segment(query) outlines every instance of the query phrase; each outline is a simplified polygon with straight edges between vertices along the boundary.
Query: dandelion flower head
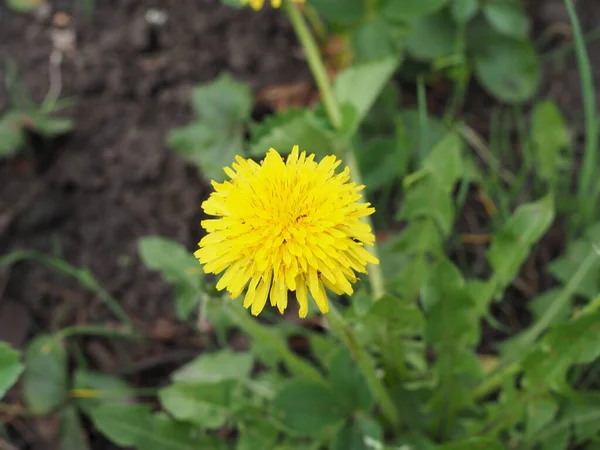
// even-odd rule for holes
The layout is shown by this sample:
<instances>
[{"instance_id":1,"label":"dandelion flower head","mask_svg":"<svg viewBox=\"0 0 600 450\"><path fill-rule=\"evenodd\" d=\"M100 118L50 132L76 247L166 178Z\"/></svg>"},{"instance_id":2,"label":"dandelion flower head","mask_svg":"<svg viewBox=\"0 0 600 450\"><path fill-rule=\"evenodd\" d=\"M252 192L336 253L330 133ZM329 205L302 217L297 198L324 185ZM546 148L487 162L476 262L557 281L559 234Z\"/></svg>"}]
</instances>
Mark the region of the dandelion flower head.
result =
<instances>
[{"instance_id":1,"label":"dandelion flower head","mask_svg":"<svg viewBox=\"0 0 600 450\"><path fill-rule=\"evenodd\" d=\"M261 163L237 156L233 165L224 169L230 179L221 183L211 182L215 190L201 206L205 213L216 218L202 221L201 225L207 232L195 253L206 273L223 274L216 285L218 290L226 289L232 298L237 298L247 286L244 304L256 316L264 309L267 299L283 313L288 303L288 291L294 292L299 305L299 317L307 317L309 291L321 312L325 314L329 310L325 287L338 295L354 293L352 285L357 281L356 272L365 273L367 263L379 264L378 260L367 251L364 245L373 245L375 238L369 225L361 221L362 217L372 214L374 210L369 203L360 202L362 186L350 181L349 167L336 174L336 168L342 163L334 156L327 156L317 163L314 154L307 155L295 146L285 161L275 149L270 149Z\"/></svg>"},{"instance_id":2,"label":"dandelion flower head","mask_svg":"<svg viewBox=\"0 0 600 450\"><path fill-rule=\"evenodd\" d=\"M264 6L265 0L240 0L241 4L244 5L249 4L253 9L257 11L261 9ZM282 0L271 0L271 4L273 8L278 8L282 5ZM291 0L292 2L297 3L303 3L306 1L304 0Z\"/></svg>"}]
</instances>

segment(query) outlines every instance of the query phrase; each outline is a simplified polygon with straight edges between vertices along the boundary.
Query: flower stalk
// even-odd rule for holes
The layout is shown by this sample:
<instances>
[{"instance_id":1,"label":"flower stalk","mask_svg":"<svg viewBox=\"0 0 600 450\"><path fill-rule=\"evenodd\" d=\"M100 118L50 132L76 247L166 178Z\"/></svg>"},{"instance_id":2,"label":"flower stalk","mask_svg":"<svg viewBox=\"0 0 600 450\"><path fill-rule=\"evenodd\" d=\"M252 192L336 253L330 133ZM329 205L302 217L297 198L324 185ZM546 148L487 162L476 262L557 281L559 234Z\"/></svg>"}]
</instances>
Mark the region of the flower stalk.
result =
<instances>
[{"instance_id":1,"label":"flower stalk","mask_svg":"<svg viewBox=\"0 0 600 450\"><path fill-rule=\"evenodd\" d=\"M343 124L341 110L335 98L330 80L318 46L298 6L288 3L284 6L291 23L305 52L307 61L320 93L323 105L331 123L335 129L340 130ZM367 268L369 280L371 288L373 301L377 300L385 294L384 279L379 265L368 263ZM361 177L359 168L352 148L348 148L344 156L350 169L351 180L361 185ZM368 249L375 258L379 259L376 243ZM374 230L372 221L369 216L361 219Z\"/></svg>"}]
</instances>

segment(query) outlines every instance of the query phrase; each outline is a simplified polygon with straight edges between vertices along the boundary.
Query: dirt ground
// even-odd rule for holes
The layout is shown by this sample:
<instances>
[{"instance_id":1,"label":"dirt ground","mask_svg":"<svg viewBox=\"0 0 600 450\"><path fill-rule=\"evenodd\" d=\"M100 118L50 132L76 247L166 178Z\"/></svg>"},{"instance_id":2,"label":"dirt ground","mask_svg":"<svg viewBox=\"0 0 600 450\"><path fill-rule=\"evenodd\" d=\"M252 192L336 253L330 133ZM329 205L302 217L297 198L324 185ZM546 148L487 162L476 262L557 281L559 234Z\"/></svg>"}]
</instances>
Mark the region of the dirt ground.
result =
<instances>
[{"instance_id":1,"label":"dirt ground","mask_svg":"<svg viewBox=\"0 0 600 450\"><path fill-rule=\"evenodd\" d=\"M290 26L283 16L269 9L259 13L222 6L218 0L97 0L92 17L82 13L80 0L51 0L52 11L45 17L13 14L0 5L0 52L17 62L21 78L38 102L43 99L50 87L53 18L58 11L65 11L71 19L60 28L74 33L75 43L62 62L60 85L61 97L72 97L77 103L64 113L75 120L73 134L44 145L32 140L33 153L0 162L0 255L16 249L31 249L62 256L72 265L90 268L102 286L115 296L150 338L122 361L108 342L93 340L84 343L92 365L112 372L124 369L148 383L172 365L190 358L204 344L187 325L175 322L170 289L157 274L146 271L137 254L137 238L152 234L173 238L193 250L200 237L201 202L209 193L199 173L164 145L167 131L190 120L189 92L195 84L211 80L224 70L249 83L256 92L273 85L311 80ZM50 330L73 324L95 324L114 320L104 309L98 299L76 283L31 261L0 270L0 338L22 348L27 338L41 330ZM581 121L581 99L577 70L571 53L562 63L555 58L547 60L540 96L555 98L569 119ZM537 37L549 33L560 42L568 38L568 20L559 0L530 0L529 5ZM465 114L485 136L491 102L485 95L468 100ZM595 0L577 1L588 30L600 19L600 6ZM144 16L152 7L166 14L167 21L154 35L145 25ZM600 41L589 46L600 87ZM556 238L552 238L543 260L556 252ZM0 112L7 102L6 93L0 88ZM527 295L515 288L514 296L521 299Z\"/></svg>"}]
</instances>

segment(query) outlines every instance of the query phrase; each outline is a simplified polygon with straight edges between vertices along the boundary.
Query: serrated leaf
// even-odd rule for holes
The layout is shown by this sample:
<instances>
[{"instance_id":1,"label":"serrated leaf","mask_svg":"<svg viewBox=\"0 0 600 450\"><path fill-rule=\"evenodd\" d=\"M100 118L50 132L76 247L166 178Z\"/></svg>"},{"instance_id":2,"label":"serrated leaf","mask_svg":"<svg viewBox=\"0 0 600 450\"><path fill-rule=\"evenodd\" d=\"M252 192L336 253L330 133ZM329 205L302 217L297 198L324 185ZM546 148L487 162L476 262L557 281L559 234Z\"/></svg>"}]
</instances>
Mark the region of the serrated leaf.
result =
<instances>
[{"instance_id":1,"label":"serrated leaf","mask_svg":"<svg viewBox=\"0 0 600 450\"><path fill-rule=\"evenodd\" d=\"M262 129L260 134L253 141L249 149L249 156L263 157L270 148L274 148L281 154L290 153L294 145L299 145L301 151L306 151L321 157L336 152L336 135L322 123L312 111L305 110L300 113L289 115L284 115L282 119L272 119L268 130Z\"/></svg>"},{"instance_id":2,"label":"serrated leaf","mask_svg":"<svg viewBox=\"0 0 600 450\"><path fill-rule=\"evenodd\" d=\"M38 335L29 344L25 353L25 371L23 376L22 395L30 411L35 414L47 414L62 404L67 398L67 355L62 341L55 336L49 335Z\"/></svg>"},{"instance_id":3,"label":"serrated leaf","mask_svg":"<svg viewBox=\"0 0 600 450\"><path fill-rule=\"evenodd\" d=\"M339 423L346 417L346 408L337 398L330 388L322 383L301 379L297 379L285 385L277 394L273 402L273 416L293 434L315 437Z\"/></svg>"},{"instance_id":4,"label":"serrated leaf","mask_svg":"<svg viewBox=\"0 0 600 450\"><path fill-rule=\"evenodd\" d=\"M24 369L24 365L20 362L21 356L20 352L14 349L6 342L0 342L0 399L2 399L6 393L17 381Z\"/></svg>"},{"instance_id":5,"label":"serrated leaf","mask_svg":"<svg viewBox=\"0 0 600 450\"><path fill-rule=\"evenodd\" d=\"M204 285L199 263L182 245L166 238L155 236L145 236L138 241L139 252L142 260L148 268L159 271L166 281L175 285L176 289L176 295L175 302L177 317L182 320L186 319L198 303Z\"/></svg>"},{"instance_id":6,"label":"serrated leaf","mask_svg":"<svg viewBox=\"0 0 600 450\"><path fill-rule=\"evenodd\" d=\"M343 72L336 78L333 89L335 98L340 105L350 105L356 112L355 123L347 127L347 133L350 134L357 129L381 92L397 68L400 62L399 58L395 57L391 57L380 60L361 64L350 67Z\"/></svg>"}]
</instances>

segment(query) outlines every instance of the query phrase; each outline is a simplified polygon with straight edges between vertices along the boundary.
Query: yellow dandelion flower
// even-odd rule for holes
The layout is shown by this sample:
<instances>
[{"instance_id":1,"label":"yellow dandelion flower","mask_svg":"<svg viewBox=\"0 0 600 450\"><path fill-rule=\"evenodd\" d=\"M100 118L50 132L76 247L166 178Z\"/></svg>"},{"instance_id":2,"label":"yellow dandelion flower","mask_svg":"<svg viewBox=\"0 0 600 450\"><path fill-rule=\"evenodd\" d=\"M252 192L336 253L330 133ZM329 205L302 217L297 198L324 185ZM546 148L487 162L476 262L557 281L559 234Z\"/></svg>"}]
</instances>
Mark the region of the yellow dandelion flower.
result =
<instances>
[{"instance_id":1,"label":"yellow dandelion flower","mask_svg":"<svg viewBox=\"0 0 600 450\"><path fill-rule=\"evenodd\" d=\"M373 245L375 238L369 225L360 218L375 212L369 203L360 202L362 186L350 181L350 172L348 166L338 175L334 170L342 163L333 156L327 156L318 163L314 161L315 154L307 155L295 146L285 161L275 149L270 149L261 164L237 156L233 165L224 169L230 179L221 183L211 182L215 190L201 206L205 213L218 218L201 221L201 225L207 232L195 253L206 273L219 274L224 272L217 284L217 290L227 289L232 298L237 298L248 285L244 301L244 308L251 307L252 314L257 315L264 309L267 299L283 313L288 303L288 291L295 291L300 317L307 317L309 291L322 314L329 310L325 287L338 295L354 293L352 284L358 281L355 272L366 273L366 263L380 263L363 245Z\"/></svg>"},{"instance_id":2,"label":"yellow dandelion flower","mask_svg":"<svg viewBox=\"0 0 600 450\"><path fill-rule=\"evenodd\" d=\"M264 6L265 0L240 0L241 4L244 5L249 4L253 9L257 11L261 9ZM278 8L282 5L282 0L271 0L271 4L273 8ZM303 3L306 1L304 0L291 0L292 2L297 3Z\"/></svg>"}]
</instances>

